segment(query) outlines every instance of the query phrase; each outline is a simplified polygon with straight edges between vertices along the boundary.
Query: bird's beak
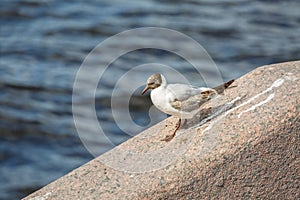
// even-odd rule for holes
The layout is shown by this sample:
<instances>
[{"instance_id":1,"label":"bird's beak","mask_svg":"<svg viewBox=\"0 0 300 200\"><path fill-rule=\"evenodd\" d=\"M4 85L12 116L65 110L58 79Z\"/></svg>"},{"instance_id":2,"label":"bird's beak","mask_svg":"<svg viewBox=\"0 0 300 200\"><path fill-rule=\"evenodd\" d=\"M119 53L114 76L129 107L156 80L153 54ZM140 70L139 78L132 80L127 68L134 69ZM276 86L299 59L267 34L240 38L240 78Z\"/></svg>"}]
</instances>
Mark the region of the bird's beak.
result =
<instances>
[{"instance_id":1,"label":"bird's beak","mask_svg":"<svg viewBox=\"0 0 300 200\"><path fill-rule=\"evenodd\" d=\"M142 95L147 92L148 89L149 91L150 87L147 85L142 92Z\"/></svg>"}]
</instances>

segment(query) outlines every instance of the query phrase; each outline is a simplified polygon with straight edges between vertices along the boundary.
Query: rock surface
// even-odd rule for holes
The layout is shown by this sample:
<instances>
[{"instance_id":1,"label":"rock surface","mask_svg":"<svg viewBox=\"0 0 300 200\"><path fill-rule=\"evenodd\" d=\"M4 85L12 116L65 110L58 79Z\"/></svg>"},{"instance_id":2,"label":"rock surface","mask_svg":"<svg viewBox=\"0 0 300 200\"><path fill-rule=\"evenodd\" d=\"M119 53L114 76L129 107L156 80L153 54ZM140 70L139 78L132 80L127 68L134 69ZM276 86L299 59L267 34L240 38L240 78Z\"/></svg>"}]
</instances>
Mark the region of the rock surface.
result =
<instances>
[{"instance_id":1,"label":"rock surface","mask_svg":"<svg viewBox=\"0 0 300 200\"><path fill-rule=\"evenodd\" d=\"M300 199L300 145L300 61L296 61L260 67L237 80L232 87L210 104L205 105L202 111L192 120L187 121L172 141L168 143L159 141L174 129L177 119L171 117L156 125L101 156L93 160L25 198L26 200L33 199Z\"/></svg>"}]
</instances>

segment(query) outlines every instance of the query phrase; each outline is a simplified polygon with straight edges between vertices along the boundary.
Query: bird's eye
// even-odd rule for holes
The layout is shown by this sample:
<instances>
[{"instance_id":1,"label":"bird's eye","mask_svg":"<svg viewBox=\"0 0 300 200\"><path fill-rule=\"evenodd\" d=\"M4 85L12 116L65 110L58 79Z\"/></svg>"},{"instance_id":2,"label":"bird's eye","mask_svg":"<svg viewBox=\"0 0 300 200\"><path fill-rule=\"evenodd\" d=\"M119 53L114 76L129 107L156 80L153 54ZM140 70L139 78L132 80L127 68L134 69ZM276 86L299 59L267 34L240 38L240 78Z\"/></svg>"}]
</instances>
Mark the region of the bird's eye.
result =
<instances>
[{"instance_id":1,"label":"bird's eye","mask_svg":"<svg viewBox=\"0 0 300 200\"><path fill-rule=\"evenodd\" d=\"M156 83L152 82L150 83L147 84L149 85L154 85Z\"/></svg>"}]
</instances>

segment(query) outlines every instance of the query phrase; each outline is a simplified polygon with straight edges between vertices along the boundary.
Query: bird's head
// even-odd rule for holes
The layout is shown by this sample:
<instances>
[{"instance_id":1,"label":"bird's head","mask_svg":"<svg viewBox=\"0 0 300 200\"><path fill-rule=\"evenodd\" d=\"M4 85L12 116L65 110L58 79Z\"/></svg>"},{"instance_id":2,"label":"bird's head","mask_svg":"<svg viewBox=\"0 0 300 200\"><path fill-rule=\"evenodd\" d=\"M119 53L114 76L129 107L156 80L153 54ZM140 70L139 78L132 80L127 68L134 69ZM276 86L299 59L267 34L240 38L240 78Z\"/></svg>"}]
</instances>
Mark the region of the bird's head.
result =
<instances>
[{"instance_id":1,"label":"bird's head","mask_svg":"<svg viewBox=\"0 0 300 200\"><path fill-rule=\"evenodd\" d=\"M147 91L150 89L154 89L160 86L161 86L162 82L162 75L160 74L154 74L152 75L148 78L146 86L142 92L142 96Z\"/></svg>"}]
</instances>

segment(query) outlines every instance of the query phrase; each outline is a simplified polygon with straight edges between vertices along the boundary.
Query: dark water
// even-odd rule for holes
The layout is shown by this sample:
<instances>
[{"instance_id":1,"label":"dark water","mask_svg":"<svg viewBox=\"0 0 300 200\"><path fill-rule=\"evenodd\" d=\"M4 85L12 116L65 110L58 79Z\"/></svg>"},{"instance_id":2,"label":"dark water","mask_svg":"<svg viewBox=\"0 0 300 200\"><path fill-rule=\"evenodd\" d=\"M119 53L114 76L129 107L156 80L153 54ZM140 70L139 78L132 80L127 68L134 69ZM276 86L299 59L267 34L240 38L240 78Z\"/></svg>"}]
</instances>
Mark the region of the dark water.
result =
<instances>
[{"instance_id":1,"label":"dark water","mask_svg":"<svg viewBox=\"0 0 300 200\"><path fill-rule=\"evenodd\" d=\"M87 54L103 40L122 31L138 27L155 26L170 28L188 35L204 46L219 68L225 80L238 77L261 65L300 59L300 16L299 11L300 1L291 0L281 1L213 0L162 1L148 0L140 1L102 0L70 1L48 0L1 0L0 5L0 127L0 199L18 199L56 179L73 169L94 158L84 147L76 132L72 116L72 88L76 73ZM101 81L103 87L99 88L100 93L96 97L97 115L105 130L109 130L111 142L116 145L131 137L120 130L116 125L110 111L109 97L117 79L133 66L151 61L162 62L194 77L186 62L173 55L152 50L145 50L131 53L119 59ZM137 124L144 125L150 120L145 113L149 107L149 100L137 96L130 107L132 117ZM112 146L100 143L96 144L104 152ZM140 72L140 78L144 79L144 72ZM148 107L144 108L145 100Z\"/></svg>"}]
</instances>

